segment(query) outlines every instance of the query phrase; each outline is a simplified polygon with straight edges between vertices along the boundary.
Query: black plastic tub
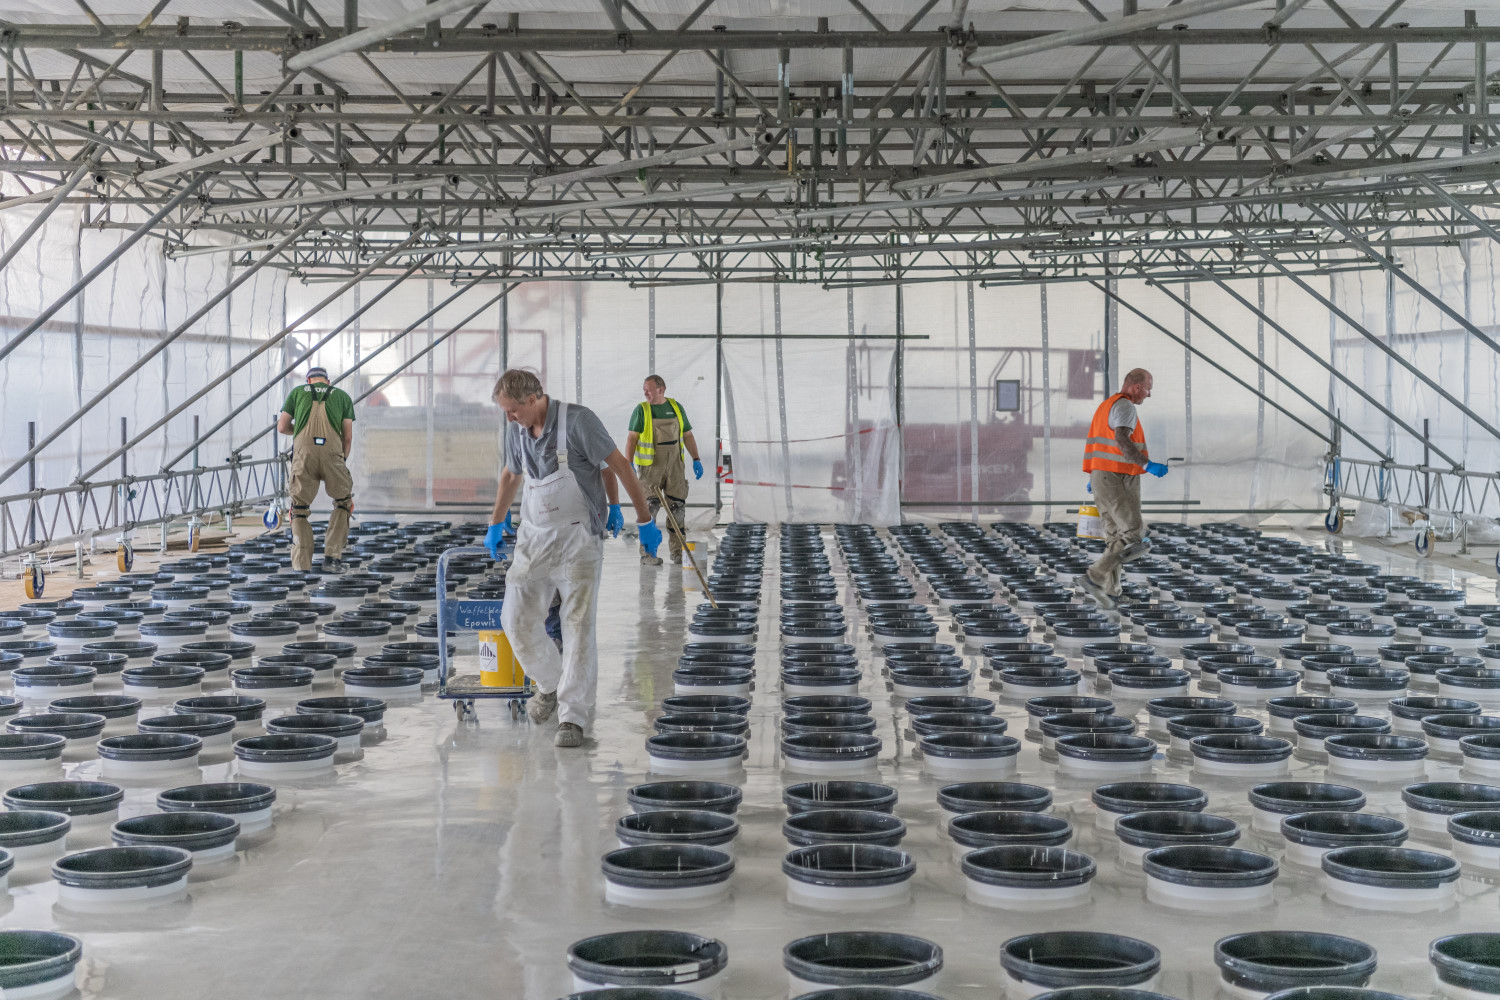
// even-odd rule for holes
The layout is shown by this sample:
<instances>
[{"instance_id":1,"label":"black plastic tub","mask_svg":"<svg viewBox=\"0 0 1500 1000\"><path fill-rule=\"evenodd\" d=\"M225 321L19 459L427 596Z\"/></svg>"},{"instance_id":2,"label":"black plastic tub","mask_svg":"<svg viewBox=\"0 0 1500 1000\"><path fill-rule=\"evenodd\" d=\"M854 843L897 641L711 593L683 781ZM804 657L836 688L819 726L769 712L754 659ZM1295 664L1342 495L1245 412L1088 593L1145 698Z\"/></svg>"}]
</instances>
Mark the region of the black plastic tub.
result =
<instances>
[{"instance_id":1,"label":"black plastic tub","mask_svg":"<svg viewBox=\"0 0 1500 1000\"><path fill-rule=\"evenodd\" d=\"M1447 715L1466 715L1477 718L1483 711L1478 703L1470 700L1429 696L1409 696L1390 699L1387 703L1391 718L1393 734L1423 737L1422 720L1432 716Z\"/></svg>"},{"instance_id":2,"label":"black plastic tub","mask_svg":"<svg viewBox=\"0 0 1500 1000\"><path fill-rule=\"evenodd\" d=\"M1401 846L1407 838L1409 831L1406 824L1395 818L1373 814L1318 811L1290 815L1283 818L1280 830L1287 843L1286 857L1288 861L1312 868L1320 867L1323 855L1336 848L1359 846Z\"/></svg>"},{"instance_id":3,"label":"black plastic tub","mask_svg":"<svg viewBox=\"0 0 1500 1000\"><path fill-rule=\"evenodd\" d=\"M868 782L833 780L801 783L790 785L783 791L783 801L790 813L795 814L823 810L853 810L892 813L897 801L897 792L886 785Z\"/></svg>"},{"instance_id":4,"label":"black plastic tub","mask_svg":"<svg viewBox=\"0 0 1500 1000\"><path fill-rule=\"evenodd\" d=\"M339 752L351 752L358 749L365 721L360 715L327 712L319 713L298 712L291 715L285 715L265 721L266 732L273 735L286 734L314 734L330 737L337 741Z\"/></svg>"},{"instance_id":5,"label":"black plastic tub","mask_svg":"<svg viewBox=\"0 0 1500 1000\"><path fill-rule=\"evenodd\" d=\"M231 680L234 691L243 694L249 692L253 696L297 697L311 689L316 671L309 666L272 664L237 668L231 672Z\"/></svg>"},{"instance_id":6,"label":"black plastic tub","mask_svg":"<svg viewBox=\"0 0 1500 1000\"><path fill-rule=\"evenodd\" d=\"M1358 789L1350 786L1331 783L1296 781L1279 781L1253 786L1248 795L1254 816L1253 825L1256 830L1269 833L1279 833L1282 820L1289 815L1313 811L1356 812L1364 808L1367 797Z\"/></svg>"},{"instance_id":7,"label":"black plastic tub","mask_svg":"<svg viewBox=\"0 0 1500 1000\"><path fill-rule=\"evenodd\" d=\"M226 713L199 713L174 711L173 714L139 720L138 727L142 733L183 733L196 737L202 741L204 747L227 747L232 741L232 733L237 721L234 716Z\"/></svg>"},{"instance_id":8,"label":"black plastic tub","mask_svg":"<svg viewBox=\"0 0 1500 1000\"><path fill-rule=\"evenodd\" d=\"M958 713L992 715L996 707L994 700L976 696L948 695L929 695L907 699L903 706L910 716L944 713ZM790 708L790 699L782 704Z\"/></svg>"},{"instance_id":9,"label":"black plastic tub","mask_svg":"<svg viewBox=\"0 0 1500 1000\"><path fill-rule=\"evenodd\" d=\"M232 716L237 726L253 725L261 719L266 705L263 699L240 695L210 695L182 699L174 703L174 713L190 715L207 714Z\"/></svg>"},{"instance_id":10,"label":"black plastic tub","mask_svg":"<svg viewBox=\"0 0 1500 1000\"><path fill-rule=\"evenodd\" d=\"M1369 781L1407 781L1425 776L1429 747L1425 740L1414 737L1377 734L1346 734L1326 737L1324 743L1329 762L1328 772L1332 776L1361 779Z\"/></svg>"},{"instance_id":11,"label":"black plastic tub","mask_svg":"<svg viewBox=\"0 0 1500 1000\"><path fill-rule=\"evenodd\" d=\"M994 731L965 731L961 732L941 732L922 736L919 742L925 773L937 778L949 778L1008 772L1014 769L1021 746L1020 740Z\"/></svg>"},{"instance_id":12,"label":"black plastic tub","mask_svg":"<svg viewBox=\"0 0 1500 1000\"><path fill-rule=\"evenodd\" d=\"M1452 903L1461 869L1460 863L1444 855L1402 847L1345 847L1325 852L1321 862L1328 894L1331 899L1352 907L1379 910L1416 911L1442 907Z\"/></svg>"},{"instance_id":13,"label":"black plastic tub","mask_svg":"<svg viewBox=\"0 0 1500 1000\"><path fill-rule=\"evenodd\" d=\"M1148 738L1120 733L1099 732L1095 731L1058 736L1053 744L1062 773L1076 777L1101 777L1118 774L1138 773L1148 768L1158 749L1157 744Z\"/></svg>"},{"instance_id":14,"label":"black plastic tub","mask_svg":"<svg viewBox=\"0 0 1500 1000\"><path fill-rule=\"evenodd\" d=\"M1038 724L1044 750L1055 750L1056 741L1067 736L1093 733L1113 735L1130 735L1136 732L1136 723L1130 717L1099 714L1070 713L1043 717Z\"/></svg>"},{"instance_id":15,"label":"black plastic tub","mask_svg":"<svg viewBox=\"0 0 1500 1000\"><path fill-rule=\"evenodd\" d=\"M59 902L63 907L91 908L95 906L134 905L175 898L185 891L187 875L193 864L193 854L180 848L163 846L125 846L94 849L64 856L52 865L52 875L59 888Z\"/></svg>"},{"instance_id":16,"label":"black plastic tub","mask_svg":"<svg viewBox=\"0 0 1500 1000\"><path fill-rule=\"evenodd\" d=\"M144 732L135 734L108 737L98 741L98 753L102 762L102 772L107 777L146 777L175 771L196 766L203 743L199 737L185 733L163 732Z\"/></svg>"},{"instance_id":17,"label":"black plastic tub","mask_svg":"<svg viewBox=\"0 0 1500 1000\"><path fill-rule=\"evenodd\" d=\"M860 772L873 767L882 747L881 739L869 734L835 733L810 733L783 737L780 744L784 764L787 769L803 773L834 775Z\"/></svg>"},{"instance_id":18,"label":"black plastic tub","mask_svg":"<svg viewBox=\"0 0 1500 1000\"><path fill-rule=\"evenodd\" d=\"M746 739L742 736L711 732L671 732L654 735L647 739L646 744L651 770L658 773L679 774L685 775L720 772L738 767L746 753Z\"/></svg>"},{"instance_id":19,"label":"black plastic tub","mask_svg":"<svg viewBox=\"0 0 1500 1000\"><path fill-rule=\"evenodd\" d=\"M254 736L236 741L233 745L239 771L249 776L295 777L322 772L331 768L339 743L331 737L314 734L269 734L262 736Z\"/></svg>"},{"instance_id":20,"label":"black plastic tub","mask_svg":"<svg viewBox=\"0 0 1500 1000\"><path fill-rule=\"evenodd\" d=\"M786 878L788 902L816 909L868 909L897 904L907 899L916 865L911 856L896 848L865 844L832 843L796 848L785 854L781 868Z\"/></svg>"},{"instance_id":21,"label":"black plastic tub","mask_svg":"<svg viewBox=\"0 0 1500 1000\"><path fill-rule=\"evenodd\" d=\"M1211 735L1261 735L1263 727L1259 721L1248 716L1191 714L1178 716L1166 720L1165 730L1170 740L1169 751L1180 756L1191 755L1190 741L1198 736Z\"/></svg>"},{"instance_id":22,"label":"black plastic tub","mask_svg":"<svg viewBox=\"0 0 1500 1000\"><path fill-rule=\"evenodd\" d=\"M363 666L346 669L341 676L345 694L372 697L395 698L415 698L420 697L425 675L421 668L404 666Z\"/></svg>"},{"instance_id":23,"label":"black plastic tub","mask_svg":"<svg viewBox=\"0 0 1500 1000\"><path fill-rule=\"evenodd\" d=\"M1199 812L1208 806L1208 795L1198 788L1188 784L1144 781L1127 781L1109 783L1097 786L1090 795L1095 808L1096 826L1101 830L1112 831L1119 816L1148 811L1180 811Z\"/></svg>"},{"instance_id":24,"label":"black plastic tub","mask_svg":"<svg viewBox=\"0 0 1500 1000\"><path fill-rule=\"evenodd\" d=\"M173 847L189 851L195 864L221 860L234 856L240 823L233 816L208 812L163 812L120 820L112 826L111 837L116 846Z\"/></svg>"},{"instance_id":25,"label":"black plastic tub","mask_svg":"<svg viewBox=\"0 0 1500 1000\"><path fill-rule=\"evenodd\" d=\"M1407 820L1413 832L1439 838L1446 835L1448 817L1454 814L1484 809L1500 809L1500 786L1462 782L1427 782L1408 785L1402 790L1402 798L1407 808Z\"/></svg>"},{"instance_id":26,"label":"black plastic tub","mask_svg":"<svg viewBox=\"0 0 1500 1000\"><path fill-rule=\"evenodd\" d=\"M1224 698L1193 696L1170 696L1147 700L1148 730L1161 733L1166 733L1166 721L1173 717L1184 715L1234 715L1237 710L1236 703Z\"/></svg>"},{"instance_id":27,"label":"black plastic tub","mask_svg":"<svg viewBox=\"0 0 1500 1000\"><path fill-rule=\"evenodd\" d=\"M118 786L105 782L83 781L50 781L28 784L10 788L3 793L3 803L7 809L43 810L64 813L73 819L75 823L114 816L123 797L123 790Z\"/></svg>"},{"instance_id":28,"label":"black plastic tub","mask_svg":"<svg viewBox=\"0 0 1500 1000\"><path fill-rule=\"evenodd\" d=\"M103 716L91 713L44 713L35 715L11 717L6 724L7 732L23 734L50 734L64 737L71 744L92 744L101 734L107 721Z\"/></svg>"},{"instance_id":29,"label":"black plastic tub","mask_svg":"<svg viewBox=\"0 0 1500 1000\"><path fill-rule=\"evenodd\" d=\"M792 847L801 847L833 843L868 844L897 848L906 835L906 824L892 813L870 810L829 808L794 813L783 823L782 834Z\"/></svg>"},{"instance_id":30,"label":"black plastic tub","mask_svg":"<svg viewBox=\"0 0 1500 1000\"><path fill-rule=\"evenodd\" d=\"M686 844L726 849L739 833L739 824L730 814L705 810L656 810L628 814L617 821L615 831L621 848L651 844Z\"/></svg>"},{"instance_id":31,"label":"black plastic tub","mask_svg":"<svg viewBox=\"0 0 1500 1000\"><path fill-rule=\"evenodd\" d=\"M642 1000L648 996L674 996L680 992L666 987L683 983L694 990L686 996L697 996L728 964L728 949L722 942L693 933L662 930L630 930L599 935L575 942L567 949L567 961L578 996L631 1000L626 994L642 991Z\"/></svg>"},{"instance_id":32,"label":"black plastic tub","mask_svg":"<svg viewBox=\"0 0 1500 1000\"><path fill-rule=\"evenodd\" d=\"M1216 942L1213 954L1225 988L1234 995L1267 994L1306 986L1364 986L1376 969L1377 957L1375 948L1355 939L1321 932L1265 930L1231 935Z\"/></svg>"},{"instance_id":33,"label":"black plastic tub","mask_svg":"<svg viewBox=\"0 0 1500 1000\"><path fill-rule=\"evenodd\" d=\"M1209 846L1228 847L1234 845L1240 837L1240 829L1237 823L1225 817L1194 811L1175 811L1153 810L1120 815L1115 821L1114 830L1119 841L1119 858L1125 864L1140 864L1149 851L1172 846Z\"/></svg>"},{"instance_id":34,"label":"black plastic tub","mask_svg":"<svg viewBox=\"0 0 1500 1000\"><path fill-rule=\"evenodd\" d=\"M844 995L852 988L881 989L912 996L911 990L926 989L933 985L943 965L943 954L940 946L918 937L898 933L863 931L833 931L792 940L783 948L783 964L788 973L790 995L799 996L812 991L835 990L834 996Z\"/></svg>"},{"instance_id":35,"label":"black plastic tub","mask_svg":"<svg viewBox=\"0 0 1500 1000\"><path fill-rule=\"evenodd\" d=\"M1205 910L1234 909L1267 905L1271 900L1274 881L1279 874L1279 867L1274 860L1262 854L1231 847L1201 846L1171 846L1148 851L1142 859L1148 901L1177 909Z\"/></svg>"},{"instance_id":36,"label":"black plastic tub","mask_svg":"<svg viewBox=\"0 0 1500 1000\"><path fill-rule=\"evenodd\" d=\"M678 780L655 782L634 786L627 791L627 801L636 813L661 810L707 810L731 815L736 812L742 799L742 792L736 785L709 781Z\"/></svg>"},{"instance_id":37,"label":"black plastic tub","mask_svg":"<svg viewBox=\"0 0 1500 1000\"><path fill-rule=\"evenodd\" d=\"M1449 935L1435 939L1429 944L1429 959L1434 967L1438 980L1446 986L1479 994L1500 994L1500 932L1479 932Z\"/></svg>"},{"instance_id":38,"label":"black plastic tub","mask_svg":"<svg viewBox=\"0 0 1500 1000\"><path fill-rule=\"evenodd\" d=\"M163 791L156 796L156 807L165 812L206 812L233 816L240 824L242 834L263 829L271 824L276 792L272 786L250 782L219 782L181 786Z\"/></svg>"},{"instance_id":39,"label":"black plastic tub","mask_svg":"<svg viewBox=\"0 0 1500 1000\"><path fill-rule=\"evenodd\" d=\"M992 810L957 815L948 821L947 832L961 855L970 851L1002 846L1064 847L1072 837L1072 827L1065 819L1044 813L1013 810Z\"/></svg>"},{"instance_id":40,"label":"black plastic tub","mask_svg":"<svg viewBox=\"0 0 1500 1000\"><path fill-rule=\"evenodd\" d=\"M818 712L813 713L786 715L781 718L780 729L784 735L827 732L874 733L875 720L867 714L836 712ZM664 716L656 721L659 729L663 720L671 717ZM748 722L740 718L741 725L748 731Z\"/></svg>"},{"instance_id":41,"label":"black plastic tub","mask_svg":"<svg viewBox=\"0 0 1500 1000\"><path fill-rule=\"evenodd\" d=\"M1041 786L1016 782L981 781L957 783L943 786L937 793L937 803L945 812L957 814L998 810L1010 811L1043 812L1052 805L1052 793Z\"/></svg>"},{"instance_id":42,"label":"black plastic tub","mask_svg":"<svg viewBox=\"0 0 1500 1000\"><path fill-rule=\"evenodd\" d=\"M1112 701L1100 697L1072 695L1074 696L1044 696L1028 699L1025 705L1028 717L1028 734L1041 735L1041 720L1051 716L1064 715L1112 715L1116 707Z\"/></svg>"},{"instance_id":43,"label":"black plastic tub","mask_svg":"<svg viewBox=\"0 0 1500 1000\"><path fill-rule=\"evenodd\" d=\"M70 817L60 812L36 809L17 809L0 812L0 850L5 850L17 861L34 857L55 855L63 850L64 840L72 824ZM0 961L0 970L4 967Z\"/></svg>"},{"instance_id":44,"label":"black plastic tub","mask_svg":"<svg viewBox=\"0 0 1500 1000\"><path fill-rule=\"evenodd\" d=\"M1311 696L1290 696L1269 699L1266 706L1269 722L1269 734L1290 738L1296 733L1294 722L1296 718L1309 715L1349 715L1357 712L1358 704L1351 699Z\"/></svg>"},{"instance_id":45,"label":"black plastic tub","mask_svg":"<svg viewBox=\"0 0 1500 1000\"><path fill-rule=\"evenodd\" d=\"M300 715L317 715L332 714L358 717L362 720L365 729L381 725L387 707L384 701L376 698L359 696L330 696L307 699L297 702L295 712Z\"/></svg>"},{"instance_id":46,"label":"black plastic tub","mask_svg":"<svg viewBox=\"0 0 1500 1000\"><path fill-rule=\"evenodd\" d=\"M662 700L662 706L665 713L670 714L712 712L710 713L726 713L746 716L752 703L748 698L726 695L684 695L667 697ZM815 710L844 711L849 709L835 708Z\"/></svg>"},{"instance_id":47,"label":"black plastic tub","mask_svg":"<svg viewBox=\"0 0 1500 1000\"><path fill-rule=\"evenodd\" d=\"M1349 714L1339 715L1316 714L1300 716L1293 720L1293 726L1296 733L1296 747L1300 755L1310 756L1316 759L1325 753L1324 741L1328 736L1360 733L1380 735L1390 734L1391 724L1383 719L1373 716Z\"/></svg>"},{"instance_id":48,"label":"black plastic tub","mask_svg":"<svg viewBox=\"0 0 1500 1000\"><path fill-rule=\"evenodd\" d=\"M121 672L125 693L142 698L175 698L197 692L206 672L202 667L176 664L158 664L127 667Z\"/></svg>"},{"instance_id":49,"label":"black plastic tub","mask_svg":"<svg viewBox=\"0 0 1500 1000\"><path fill-rule=\"evenodd\" d=\"M970 852L961 860L961 868L966 880L966 895L972 902L1019 912L1067 908L1085 903L1089 895L1089 884L1098 870L1095 862L1087 855L1057 847L999 846Z\"/></svg>"},{"instance_id":50,"label":"black plastic tub","mask_svg":"<svg viewBox=\"0 0 1500 1000\"><path fill-rule=\"evenodd\" d=\"M600 864L606 880L606 901L614 904L645 908L713 905L726 894L735 866L733 856L720 849L689 845L651 844L619 849L605 854Z\"/></svg>"},{"instance_id":51,"label":"black plastic tub","mask_svg":"<svg viewBox=\"0 0 1500 1000\"><path fill-rule=\"evenodd\" d=\"M1148 990L1154 984L1161 965L1161 954L1156 947L1145 941L1121 935L1091 931L1051 931L1014 937L1002 943L999 960L1005 973L1020 989L1006 991L1013 995L1033 996L1041 992L1081 987L1097 988L1088 995L1100 995L1099 987L1141 987Z\"/></svg>"}]
</instances>

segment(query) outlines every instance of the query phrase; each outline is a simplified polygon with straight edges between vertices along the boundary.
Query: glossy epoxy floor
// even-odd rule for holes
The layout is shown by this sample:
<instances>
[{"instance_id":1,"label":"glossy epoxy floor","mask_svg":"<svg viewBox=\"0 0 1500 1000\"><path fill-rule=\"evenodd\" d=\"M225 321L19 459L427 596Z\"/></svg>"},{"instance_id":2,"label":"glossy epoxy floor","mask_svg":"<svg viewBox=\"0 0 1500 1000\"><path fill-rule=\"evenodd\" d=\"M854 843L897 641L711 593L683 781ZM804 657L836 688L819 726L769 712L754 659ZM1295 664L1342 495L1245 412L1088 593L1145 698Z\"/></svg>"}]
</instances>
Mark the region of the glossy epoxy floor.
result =
<instances>
[{"instance_id":1,"label":"glossy epoxy floor","mask_svg":"<svg viewBox=\"0 0 1500 1000\"><path fill-rule=\"evenodd\" d=\"M933 939L945 949L946 965L935 993L950 1000L1002 996L998 944L1016 934L1045 929L1108 929L1148 939L1164 951L1161 993L1189 1000L1219 995L1212 943L1230 932L1270 928L1331 930L1359 937L1378 948L1381 966L1370 985L1416 998L1434 992L1426 942L1456 929L1500 929L1500 891L1482 880L1465 878L1455 908L1421 915L1369 914L1325 901L1318 874L1284 864L1273 907L1223 916L1181 913L1146 903L1141 873L1116 863L1114 837L1095 829L1088 783L1062 777L1027 743L1016 777L1055 789L1054 813L1075 823L1074 845L1100 864L1089 905L1032 917L969 904L934 797L940 782L924 777L906 734L905 716L890 696L862 635L858 642L868 669L860 691L873 699L883 747L877 777L897 788L917 871L911 901L893 909L845 914L801 910L784 901L781 790L798 776L784 775L777 750L775 530L768 555L750 756L737 780L745 793L731 898L714 908L668 913L605 905L598 858L615 845L612 824L627 811L626 788L650 779L644 747L700 594L686 590L680 569L642 567L622 542L608 545L600 607L601 679L596 737L580 752L552 748L552 727L513 722L500 705L481 705L479 724L457 724L449 705L432 699L390 711L384 733L328 778L280 783L274 830L245 841L235 862L195 873L187 899L135 913L79 915L60 909L44 865L16 871L8 897L0 894L0 927L61 929L84 939L81 991L87 997L172 998L267 995L380 998L442 994L553 1000L571 989L563 957L570 942L590 934L637 927L689 929L719 937L730 947L724 995L732 1000L786 997L781 946L800 935L835 929L898 929ZM1250 832L1247 781L1202 777L1176 762L1157 758L1156 779L1192 782L1210 793L1209 811L1239 820L1246 831L1239 845L1280 857L1280 839ZM1362 546L1354 554L1397 570L1453 580L1454 571ZM122 816L149 811L158 788L192 782L190 776L129 786ZM1398 786L1368 789L1369 811L1402 815ZM1493 600L1493 581L1462 578L1476 600ZM1000 703L1014 734L1026 726L1019 703ZM1296 762L1293 776L1318 780L1324 767ZM223 780L231 764L205 765L201 780ZM1433 764L1428 779L1457 777L1457 766ZM69 768L72 777L92 776L99 764L89 761ZM70 840L73 848L104 845L103 834Z\"/></svg>"}]
</instances>

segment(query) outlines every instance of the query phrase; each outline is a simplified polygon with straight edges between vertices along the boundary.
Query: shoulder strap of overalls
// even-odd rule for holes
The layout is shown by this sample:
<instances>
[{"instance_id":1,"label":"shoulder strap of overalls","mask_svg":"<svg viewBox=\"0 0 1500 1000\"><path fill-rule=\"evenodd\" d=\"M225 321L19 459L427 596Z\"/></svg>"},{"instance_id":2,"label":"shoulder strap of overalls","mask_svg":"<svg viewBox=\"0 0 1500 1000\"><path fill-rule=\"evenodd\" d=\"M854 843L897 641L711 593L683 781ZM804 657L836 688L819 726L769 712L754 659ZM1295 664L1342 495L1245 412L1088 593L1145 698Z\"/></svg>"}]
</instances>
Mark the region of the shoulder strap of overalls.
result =
<instances>
[{"instance_id":1,"label":"shoulder strap of overalls","mask_svg":"<svg viewBox=\"0 0 1500 1000\"><path fill-rule=\"evenodd\" d=\"M568 450L567 443L567 415L568 403L558 400L558 414L556 424L556 450L559 472L563 469L567 461Z\"/></svg>"},{"instance_id":2,"label":"shoulder strap of overalls","mask_svg":"<svg viewBox=\"0 0 1500 1000\"><path fill-rule=\"evenodd\" d=\"M676 416L679 451L686 457L685 429L684 431L685 419L680 406L675 399L669 398L666 400L671 406Z\"/></svg>"}]
</instances>

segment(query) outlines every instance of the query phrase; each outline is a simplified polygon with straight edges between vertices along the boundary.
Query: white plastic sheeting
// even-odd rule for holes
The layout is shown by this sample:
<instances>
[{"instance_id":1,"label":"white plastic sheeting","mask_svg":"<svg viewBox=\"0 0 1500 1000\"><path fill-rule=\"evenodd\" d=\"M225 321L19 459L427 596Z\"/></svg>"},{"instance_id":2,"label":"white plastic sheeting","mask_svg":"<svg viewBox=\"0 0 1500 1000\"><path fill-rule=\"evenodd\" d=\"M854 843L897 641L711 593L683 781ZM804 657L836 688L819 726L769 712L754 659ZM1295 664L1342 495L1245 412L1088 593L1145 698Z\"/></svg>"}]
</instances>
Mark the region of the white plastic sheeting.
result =
<instances>
[{"instance_id":1,"label":"white plastic sheeting","mask_svg":"<svg viewBox=\"0 0 1500 1000\"><path fill-rule=\"evenodd\" d=\"M26 452L30 424L40 441L70 418L233 279L227 253L168 261L158 240L144 238L0 362L0 455L7 466ZM36 482L43 488L65 487L120 447L122 427L132 439L283 328L285 278L272 268L256 274L86 414L37 457ZM8 342L127 236L122 229L99 230L86 225L80 208L60 208L0 275L0 338ZM269 351L242 367L220 387L130 449L124 470L132 475L150 475L193 443L194 416L204 432L225 418L270 379L275 351ZM267 413L252 407L202 444L197 456L201 466L219 466ZM31 204L0 213L0 251L10 246L44 206ZM0 494L25 491L29 473L23 468L0 483ZM89 477L95 481L113 478L123 470L117 458ZM272 446L266 438L244 456L253 460L272 457ZM191 454L175 467L191 467Z\"/></svg>"},{"instance_id":2,"label":"white plastic sheeting","mask_svg":"<svg viewBox=\"0 0 1500 1000\"><path fill-rule=\"evenodd\" d=\"M287 442L267 433L286 390L314 361L339 374L361 365L343 384L361 399L353 461L361 510L473 510L492 498L499 462L501 415L489 395L503 360L537 369L551 393L596 409L621 445L645 375L655 370L689 413L709 476L691 487L696 522L713 517L715 440L733 457L722 495L738 519L894 521L904 516L1058 518L1082 498L1081 441L1093 410L1129 367L1148 367L1155 375L1155 396L1141 408L1152 454L1176 462L1169 477L1144 484L1152 517L1263 517L1278 510L1305 524L1325 502L1319 490L1335 413L1345 423L1342 456L1419 464L1424 442L1398 424L1431 428L1431 443L1470 469L1493 469L1500 454L1500 360L1496 351L1403 282L1374 269L1294 281L1279 277L1157 285L1121 278L1114 369L1105 373L1106 295L1101 285L1078 281L992 287L955 282L847 289L737 282L646 288L614 283L526 281L513 287L409 278L274 385L274 377L387 286L373 280L344 295L129 451L130 474L153 473L192 444L194 416L205 431L244 408L197 449L201 465L218 464L235 449L262 459ZM11 460L25 452L29 422L45 437L239 273L228 254L168 261L154 238L142 241L0 365L0 452ZM131 438L227 370L334 289L329 283L291 284L270 268L260 272L47 448L36 465L40 486L66 486L118 447L122 419ZM67 208L58 212L0 277L0 314L7 340L123 238L122 230L96 230ZM1488 240L1448 248L1395 251L1403 271L1491 336L1497 328L1496 251ZM38 205L0 215L0 249L17 236ZM24 468L0 486L13 494L27 486ZM96 481L120 472L115 460L93 476Z\"/></svg>"}]
</instances>

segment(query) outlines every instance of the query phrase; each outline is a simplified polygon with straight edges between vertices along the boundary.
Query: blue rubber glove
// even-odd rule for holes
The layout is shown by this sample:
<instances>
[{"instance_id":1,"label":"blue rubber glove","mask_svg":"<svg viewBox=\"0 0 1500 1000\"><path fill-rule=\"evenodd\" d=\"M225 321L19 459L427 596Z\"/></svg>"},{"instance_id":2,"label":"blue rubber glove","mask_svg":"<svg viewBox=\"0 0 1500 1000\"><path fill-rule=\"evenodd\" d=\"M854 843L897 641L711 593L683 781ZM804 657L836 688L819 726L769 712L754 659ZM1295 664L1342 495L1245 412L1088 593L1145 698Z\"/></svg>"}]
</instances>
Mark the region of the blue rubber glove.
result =
<instances>
[{"instance_id":1,"label":"blue rubber glove","mask_svg":"<svg viewBox=\"0 0 1500 1000\"><path fill-rule=\"evenodd\" d=\"M1168 467L1165 463L1149 462L1145 466L1145 471L1149 474L1158 478L1164 477L1168 471Z\"/></svg>"},{"instance_id":2,"label":"blue rubber glove","mask_svg":"<svg viewBox=\"0 0 1500 1000\"><path fill-rule=\"evenodd\" d=\"M654 520L638 524L639 539L640 543L651 556L655 557L662 540L662 534Z\"/></svg>"},{"instance_id":3,"label":"blue rubber glove","mask_svg":"<svg viewBox=\"0 0 1500 1000\"><path fill-rule=\"evenodd\" d=\"M612 537L618 537L624 526L624 518L620 504L610 504L606 524L606 529L610 532Z\"/></svg>"},{"instance_id":4,"label":"blue rubber glove","mask_svg":"<svg viewBox=\"0 0 1500 1000\"><path fill-rule=\"evenodd\" d=\"M701 480L704 471L702 463L700 459L694 459L692 463L695 476L695 479Z\"/></svg>"},{"instance_id":5,"label":"blue rubber glove","mask_svg":"<svg viewBox=\"0 0 1500 1000\"><path fill-rule=\"evenodd\" d=\"M484 543L494 560L500 560L505 548L504 523L490 525L486 534Z\"/></svg>"},{"instance_id":6,"label":"blue rubber glove","mask_svg":"<svg viewBox=\"0 0 1500 1000\"><path fill-rule=\"evenodd\" d=\"M504 537L511 539L516 538L516 529L513 523L513 512L508 511L504 520L501 524L504 532Z\"/></svg>"}]
</instances>

